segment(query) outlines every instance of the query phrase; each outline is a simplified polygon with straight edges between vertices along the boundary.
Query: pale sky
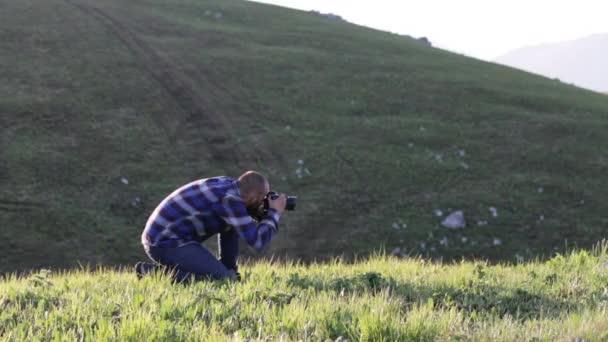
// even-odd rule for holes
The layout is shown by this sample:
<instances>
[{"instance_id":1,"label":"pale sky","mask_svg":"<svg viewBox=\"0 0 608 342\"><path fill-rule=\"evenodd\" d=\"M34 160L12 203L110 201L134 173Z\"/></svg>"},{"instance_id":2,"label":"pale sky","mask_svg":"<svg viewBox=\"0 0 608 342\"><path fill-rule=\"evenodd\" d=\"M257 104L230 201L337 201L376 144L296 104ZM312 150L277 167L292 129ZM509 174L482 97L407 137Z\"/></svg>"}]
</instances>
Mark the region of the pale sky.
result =
<instances>
[{"instance_id":1,"label":"pale sky","mask_svg":"<svg viewBox=\"0 0 608 342\"><path fill-rule=\"evenodd\" d=\"M435 46L482 59L491 60L511 50L527 46L571 40L599 33L608 33L608 0L421 0L410 1L368 0L257 0L256 1L305 10L316 10L326 13L330 12L341 16L352 23L401 34L408 34L416 37L427 36Z\"/></svg>"}]
</instances>

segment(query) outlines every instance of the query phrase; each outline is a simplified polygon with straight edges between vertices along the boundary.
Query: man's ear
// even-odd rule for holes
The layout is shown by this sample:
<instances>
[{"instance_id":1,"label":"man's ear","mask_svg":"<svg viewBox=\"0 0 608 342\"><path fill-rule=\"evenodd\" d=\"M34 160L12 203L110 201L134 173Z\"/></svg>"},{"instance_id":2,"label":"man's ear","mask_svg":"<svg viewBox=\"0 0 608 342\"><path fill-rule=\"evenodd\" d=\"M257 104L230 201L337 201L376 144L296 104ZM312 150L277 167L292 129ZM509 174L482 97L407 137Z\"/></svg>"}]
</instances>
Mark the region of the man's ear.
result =
<instances>
[{"instance_id":1,"label":"man's ear","mask_svg":"<svg viewBox=\"0 0 608 342\"><path fill-rule=\"evenodd\" d=\"M250 205L254 202L253 199L252 193L248 192L250 193L247 193L243 194L243 198L244 202L248 205Z\"/></svg>"},{"instance_id":2,"label":"man's ear","mask_svg":"<svg viewBox=\"0 0 608 342\"><path fill-rule=\"evenodd\" d=\"M266 194L264 194L257 192L251 192L242 194L243 201L248 205L252 205L256 204L262 200Z\"/></svg>"}]
</instances>

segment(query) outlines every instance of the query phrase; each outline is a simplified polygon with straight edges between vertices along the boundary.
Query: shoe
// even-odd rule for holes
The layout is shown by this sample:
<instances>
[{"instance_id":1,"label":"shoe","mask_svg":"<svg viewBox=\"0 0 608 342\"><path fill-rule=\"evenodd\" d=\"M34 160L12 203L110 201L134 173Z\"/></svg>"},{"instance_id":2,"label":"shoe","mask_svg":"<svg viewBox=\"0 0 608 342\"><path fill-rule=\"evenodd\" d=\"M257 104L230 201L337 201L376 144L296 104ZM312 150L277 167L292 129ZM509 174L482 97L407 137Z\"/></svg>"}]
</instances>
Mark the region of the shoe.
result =
<instances>
[{"instance_id":1,"label":"shoe","mask_svg":"<svg viewBox=\"0 0 608 342\"><path fill-rule=\"evenodd\" d=\"M152 272L156 267L154 264L145 262L137 262L135 266L135 271L138 279L140 279L146 275Z\"/></svg>"}]
</instances>

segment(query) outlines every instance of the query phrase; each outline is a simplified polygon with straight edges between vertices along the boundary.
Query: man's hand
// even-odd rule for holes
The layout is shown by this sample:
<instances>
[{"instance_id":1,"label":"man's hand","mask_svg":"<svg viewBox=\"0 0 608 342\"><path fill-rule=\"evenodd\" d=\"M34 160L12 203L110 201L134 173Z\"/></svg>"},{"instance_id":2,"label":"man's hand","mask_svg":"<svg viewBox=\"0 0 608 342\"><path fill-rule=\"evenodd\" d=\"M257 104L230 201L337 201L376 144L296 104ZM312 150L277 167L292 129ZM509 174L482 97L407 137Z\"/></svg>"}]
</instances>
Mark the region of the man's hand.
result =
<instances>
[{"instance_id":1,"label":"man's hand","mask_svg":"<svg viewBox=\"0 0 608 342\"><path fill-rule=\"evenodd\" d=\"M281 215L282 215L285 209L286 203L287 198L285 194L280 194L278 198L273 200L272 197L268 199L269 204L269 208L273 208L274 209Z\"/></svg>"}]
</instances>

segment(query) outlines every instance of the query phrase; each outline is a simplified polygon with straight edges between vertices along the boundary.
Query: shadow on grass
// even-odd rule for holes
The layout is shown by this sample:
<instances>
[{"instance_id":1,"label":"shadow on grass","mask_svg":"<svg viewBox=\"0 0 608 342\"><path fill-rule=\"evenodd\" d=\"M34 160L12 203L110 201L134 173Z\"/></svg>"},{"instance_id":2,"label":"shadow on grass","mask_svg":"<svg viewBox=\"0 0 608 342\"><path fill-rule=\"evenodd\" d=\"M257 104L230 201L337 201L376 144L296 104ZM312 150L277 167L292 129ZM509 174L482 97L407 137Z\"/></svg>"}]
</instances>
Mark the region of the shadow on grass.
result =
<instances>
[{"instance_id":1,"label":"shadow on grass","mask_svg":"<svg viewBox=\"0 0 608 342\"><path fill-rule=\"evenodd\" d=\"M365 291L375 293L383 291L389 291L394 295L400 297L408 304L412 305L430 303L436 308L450 309L455 308L473 316L480 314L490 314L500 317L511 316L517 319L537 319L543 317L557 317L561 314L594 304L588 300L583 298L552 298L546 295L532 292L523 288L509 288L487 282L482 279L470 280L459 286L444 285L434 286L416 285L405 282L399 282L389 277L384 277L379 273L369 272L351 277L340 277L327 281L320 278L307 276L303 277L296 273L291 274L287 284L296 288L307 289L313 288L317 291L332 291L342 295L349 293ZM596 296L589 295L584 298L591 298Z\"/></svg>"}]
</instances>

